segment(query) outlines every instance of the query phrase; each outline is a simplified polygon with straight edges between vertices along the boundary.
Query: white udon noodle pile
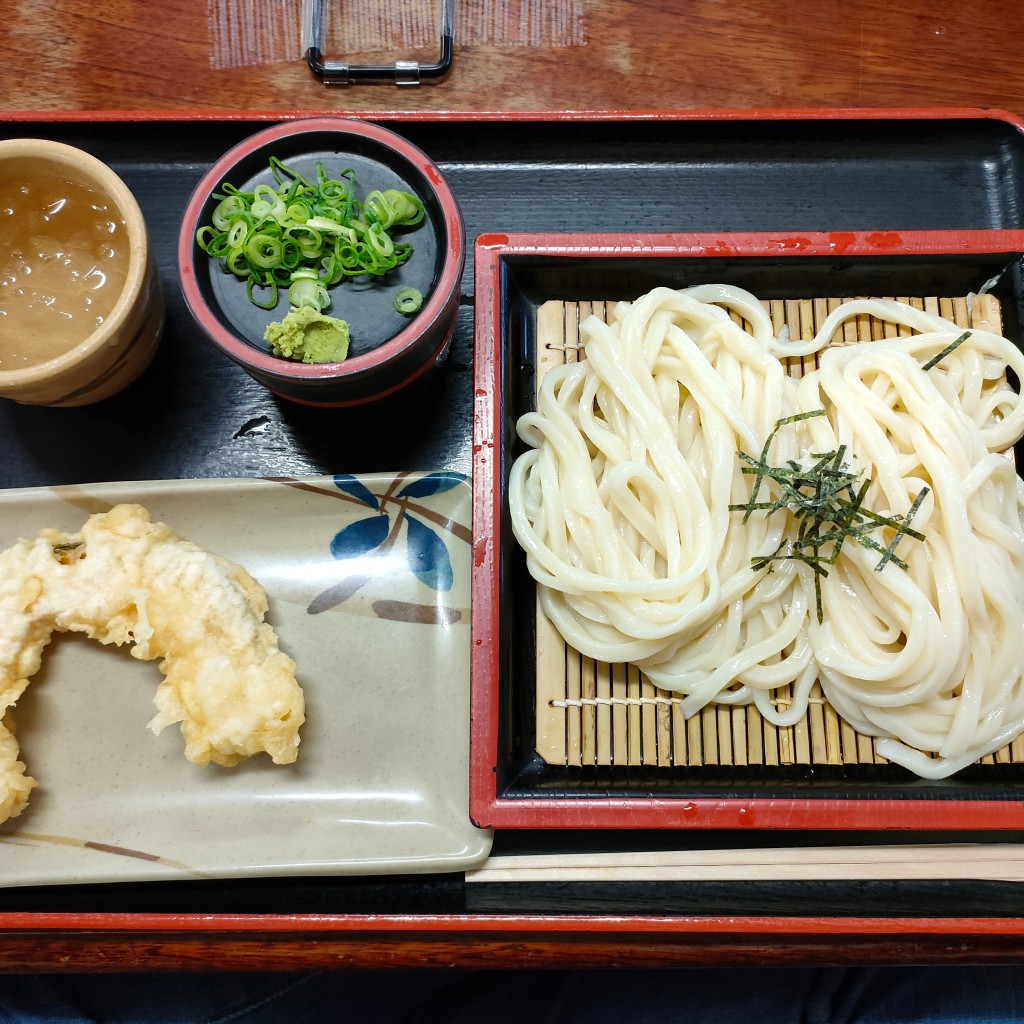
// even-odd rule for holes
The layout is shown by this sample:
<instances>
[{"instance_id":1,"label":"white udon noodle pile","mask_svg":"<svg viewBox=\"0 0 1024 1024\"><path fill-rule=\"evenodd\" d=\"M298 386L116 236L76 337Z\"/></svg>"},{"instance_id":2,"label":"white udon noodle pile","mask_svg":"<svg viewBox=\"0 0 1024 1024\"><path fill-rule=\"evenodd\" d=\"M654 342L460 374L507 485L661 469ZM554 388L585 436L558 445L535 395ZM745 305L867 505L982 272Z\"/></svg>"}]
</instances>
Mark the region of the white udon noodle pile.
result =
<instances>
[{"instance_id":1,"label":"white udon noodle pile","mask_svg":"<svg viewBox=\"0 0 1024 1024\"><path fill-rule=\"evenodd\" d=\"M592 316L580 325L586 357L548 371L539 390L537 409L518 420L518 435L531 447L513 463L509 484L511 523L539 587L543 609L568 644L598 661L636 664L655 685L682 694L681 710L688 718L710 703L754 704L765 719L784 727L803 717L815 678L835 710L859 732L879 737L878 753L926 778L943 778L1004 745L1024 729L1024 488L1005 452L1024 432L1024 402L1003 380L1007 366L1024 381L1024 359L1008 339L978 329L930 370L922 367L964 333L949 321L894 301L854 300L833 311L809 343L775 337L767 311L755 297L737 288L709 285L677 291L662 287L616 309L609 325ZM757 458L779 419L822 408L822 414L779 429L766 461L773 467L847 446L849 467L873 481L863 507L884 515L906 515L923 486L929 489L911 524L926 540L901 539L896 553L909 567L879 566L880 554L849 540L821 583L822 621L818 621L812 568L791 558L755 572L753 561L778 549L797 522L788 511L745 515L728 507L748 503L755 477L742 471L739 449ZM794 380L779 360L821 351L843 321L864 313L911 328L916 335L822 350L819 369ZM771 703L779 687L792 683L792 701L783 707ZM752 330L736 325L726 310L737 311ZM893 531L879 528L878 541L888 545Z\"/></svg>"}]
</instances>

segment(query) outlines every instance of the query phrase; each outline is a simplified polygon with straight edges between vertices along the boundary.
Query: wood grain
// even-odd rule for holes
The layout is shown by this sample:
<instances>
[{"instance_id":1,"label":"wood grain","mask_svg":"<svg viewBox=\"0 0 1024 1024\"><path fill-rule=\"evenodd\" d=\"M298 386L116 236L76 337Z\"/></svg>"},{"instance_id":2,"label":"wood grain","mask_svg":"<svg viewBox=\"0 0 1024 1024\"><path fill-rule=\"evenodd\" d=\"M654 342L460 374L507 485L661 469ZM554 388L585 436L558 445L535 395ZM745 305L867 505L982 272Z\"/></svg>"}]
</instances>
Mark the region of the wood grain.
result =
<instances>
[{"instance_id":1,"label":"wood grain","mask_svg":"<svg viewBox=\"0 0 1024 1024\"><path fill-rule=\"evenodd\" d=\"M142 971L149 969L194 971L425 968L463 967L485 969L536 966L587 969L713 965L931 964L1016 963L1024 954L1024 935L1014 923L991 919L982 930L969 920L940 932L932 921L910 922L894 931L852 918L837 922L823 932L816 918L795 922L791 932L766 919L732 919L722 922L696 920L681 927L659 927L659 921L637 921L638 929L592 929L584 922L570 922L573 927L550 930L540 921L509 928L500 925L451 930L426 927L416 931L377 930L369 922L365 929L263 931L256 933L214 930L191 934L170 930L0 930L0 973L44 969L49 973Z\"/></svg>"},{"instance_id":2,"label":"wood grain","mask_svg":"<svg viewBox=\"0 0 1024 1024\"><path fill-rule=\"evenodd\" d=\"M381 115L398 112L622 111L626 110L793 107L900 107L983 106L1024 112L1024 49L1019 44L1019 5L1011 0L892 4L877 0L823 0L802 10L797 23L773 0L752 0L742 5L713 0L670 5L652 0L576 0L575 45L551 45L565 38L540 35L543 45L523 45L489 27L484 3L462 0L457 8L454 66L447 78L406 89L390 84L326 87L303 62L299 2L286 6L293 11L289 38L272 47L248 47L248 64L226 67L214 58L225 43L216 5L229 5L241 16L265 11L271 0L163 0L156 18L150 5L118 0L99 5L80 0L18 0L0 23L0 109L7 111L111 110L187 112L230 109L271 112L327 110ZM371 12L376 0L351 0L346 10Z\"/></svg>"}]
</instances>

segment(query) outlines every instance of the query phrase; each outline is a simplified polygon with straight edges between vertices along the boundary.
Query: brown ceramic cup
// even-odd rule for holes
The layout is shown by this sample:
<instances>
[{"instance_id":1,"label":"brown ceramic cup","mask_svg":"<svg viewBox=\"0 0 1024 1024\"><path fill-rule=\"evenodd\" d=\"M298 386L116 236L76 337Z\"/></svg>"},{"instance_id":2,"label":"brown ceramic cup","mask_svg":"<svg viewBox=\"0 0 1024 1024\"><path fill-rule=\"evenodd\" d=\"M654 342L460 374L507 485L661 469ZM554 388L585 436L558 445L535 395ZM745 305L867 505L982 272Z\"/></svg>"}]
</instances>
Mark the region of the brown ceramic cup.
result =
<instances>
[{"instance_id":1,"label":"brown ceramic cup","mask_svg":"<svg viewBox=\"0 0 1024 1024\"><path fill-rule=\"evenodd\" d=\"M149 364L155 354L163 328L164 302L142 212L128 187L110 167L81 149L52 141L28 138L0 141L0 181L30 181L43 175L69 181L95 191L110 201L124 220L129 251L127 273L123 288L100 325L85 338L45 361L20 367L0 367L0 396L25 404L52 406L77 406L93 403L119 392L138 377ZM17 330L16 325L5 325L4 330Z\"/></svg>"}]
</instances>

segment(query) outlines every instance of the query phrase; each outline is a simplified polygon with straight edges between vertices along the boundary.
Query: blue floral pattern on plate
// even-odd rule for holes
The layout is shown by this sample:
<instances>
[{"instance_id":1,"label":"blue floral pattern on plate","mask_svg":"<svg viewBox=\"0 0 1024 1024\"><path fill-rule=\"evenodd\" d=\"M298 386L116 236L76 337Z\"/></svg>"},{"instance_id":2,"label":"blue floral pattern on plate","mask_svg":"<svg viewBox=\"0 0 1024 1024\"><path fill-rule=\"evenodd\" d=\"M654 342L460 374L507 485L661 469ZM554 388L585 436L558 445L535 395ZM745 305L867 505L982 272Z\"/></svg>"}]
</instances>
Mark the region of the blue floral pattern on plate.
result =
<instances>
[{"instance_id":1,"label":"blue floral pattern on plate","mask_svg":"<svg viewBox=\"0 0 1024 1024\"><path fill-rule=\"evenodd\" d=\"M418 476L402 475L395 478L383 493L373 493L359 477L340 473L332 479L338 490L367 509L367 515L345 525L330 540L330 552L334 559L353 566L341 581L318 594L308 606L310 615L323 612L351 598L373 577L363 559L378 557L393 558L396 545L404 539L408 571L424 585L440 595L451 590L454 578L449 543L469 543L471 537L465 528L431 506L430 498L467 483L466 474L438 470ZM417 618L392 603L380 603L377 612L384 617Z\"/></svg>"}]
</instances>

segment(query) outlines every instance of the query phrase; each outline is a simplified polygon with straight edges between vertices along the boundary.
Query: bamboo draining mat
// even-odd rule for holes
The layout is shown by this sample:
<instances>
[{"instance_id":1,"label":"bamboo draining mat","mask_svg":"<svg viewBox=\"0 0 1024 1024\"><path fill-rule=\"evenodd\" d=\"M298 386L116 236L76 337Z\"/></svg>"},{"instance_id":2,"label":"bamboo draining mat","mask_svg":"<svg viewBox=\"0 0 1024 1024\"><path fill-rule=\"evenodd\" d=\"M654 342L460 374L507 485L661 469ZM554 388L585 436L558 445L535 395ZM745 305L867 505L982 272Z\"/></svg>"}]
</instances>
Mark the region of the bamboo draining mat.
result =
<instances>
[{"instance_id":1,"label":"bamboo draining mat","mask_svg":"<svg viewBox=\"0 0 1024 1024\"><path fill-rule=\"evenodd\" d=\"M711 705L687 721L679 712L679 696L653 686L634 666L605 664L583 656L566 645L538 605L536 615L536 713L537 753L549 764L569 766L719 766L842 765L884 763L873 740L847 725L825 700L817 683L813 689L807 714L793 727L775 727L753 707ZM537 384L550 367L580 358L579 324L591 314L607 320L612 303L551 301L539 307L537 330ZM1002 334L1002 321L998 300L985 294L966 298L901 298L905 302L938 314L963 327L983 328ZM794 340L813 337L820 323L842 298L766 301L777 333L784 324ZM845 324L832 344L850 344L911 332L866 316ZM1024 735L980 763L1024 763ZM815 367L816 357L791 360L788 370L796 376ZM776 704L787 701L788 687L779 690Z\"/></svg>"}]
</instances>

